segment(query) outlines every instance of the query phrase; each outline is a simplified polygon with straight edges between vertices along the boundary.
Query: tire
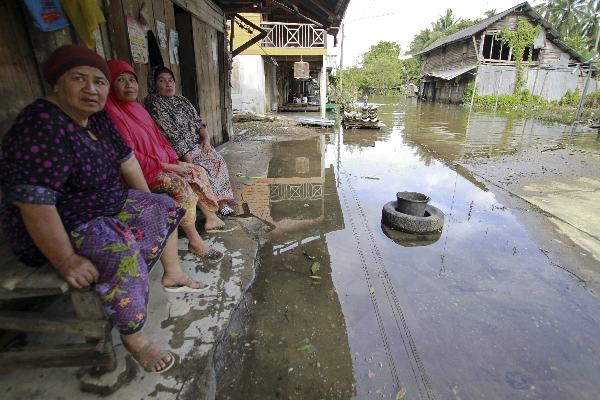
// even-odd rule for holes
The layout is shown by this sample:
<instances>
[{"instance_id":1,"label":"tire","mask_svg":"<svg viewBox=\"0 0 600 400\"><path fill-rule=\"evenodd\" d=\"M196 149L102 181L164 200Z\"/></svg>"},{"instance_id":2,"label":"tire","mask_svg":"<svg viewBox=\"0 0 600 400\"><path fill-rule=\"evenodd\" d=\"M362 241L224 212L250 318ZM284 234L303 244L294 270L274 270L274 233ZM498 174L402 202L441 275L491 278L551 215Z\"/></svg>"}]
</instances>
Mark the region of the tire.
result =
<instances>
[{"instance_id":1,"label":"tire","mask_svg":"<svg viewBox=\"0 0 600 400\"><path fill-rule=\"evenodd\" d=\"M444 222L444 215L442 211L431 205L427 205L426 210L427 217L419 217L402 213L396 210L396 200L385 204L382 211L382 221L386 226L399 231L413 233L428 233L437 232L442 229Z\"/></svg>"}]
</instances>

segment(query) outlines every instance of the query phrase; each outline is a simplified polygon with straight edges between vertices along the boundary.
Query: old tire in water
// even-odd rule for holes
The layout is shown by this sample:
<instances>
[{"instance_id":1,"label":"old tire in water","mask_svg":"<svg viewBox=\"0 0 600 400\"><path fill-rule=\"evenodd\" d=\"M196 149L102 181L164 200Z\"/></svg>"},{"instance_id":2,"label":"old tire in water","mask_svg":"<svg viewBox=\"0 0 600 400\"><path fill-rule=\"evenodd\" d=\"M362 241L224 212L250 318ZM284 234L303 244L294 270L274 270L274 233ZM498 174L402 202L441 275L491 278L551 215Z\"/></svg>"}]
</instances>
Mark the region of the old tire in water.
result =
<instances>
[{"instance_id":1,"label":"old tire in water","mask_svg":"<svg viewBox=\"0 0 600 400\"><path fill-rule=\"evenodd\" d=\"M444 215L442 211L431 205L427 205L425 211L425 216L419 217L403 213L396 210L397 201L392 201L385 204L382 211L382 220L385 225L393 229L405 232L414 233L430 233L439 231L442 229L444 221Z\"/></svg>"}]
</instances>

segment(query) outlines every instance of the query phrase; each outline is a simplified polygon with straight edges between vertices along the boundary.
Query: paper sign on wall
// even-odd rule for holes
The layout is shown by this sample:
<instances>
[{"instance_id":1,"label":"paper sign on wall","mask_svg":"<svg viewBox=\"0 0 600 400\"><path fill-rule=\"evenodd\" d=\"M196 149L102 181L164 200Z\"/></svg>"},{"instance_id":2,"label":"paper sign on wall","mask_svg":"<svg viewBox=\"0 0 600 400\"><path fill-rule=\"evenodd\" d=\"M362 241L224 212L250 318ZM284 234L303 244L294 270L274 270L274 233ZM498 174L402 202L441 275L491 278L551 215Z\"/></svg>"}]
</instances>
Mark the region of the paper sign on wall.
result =
<instances>
[{"instance_id":1,"label":"paper sign on wall","mask_svg":"<svg viewBox=\"0 0 600 400\"><path fill-rule=\"evenodd\" d=\"M160 48L166 49L167 47L167 38L166 27L165 23L159 20L156 20L156 25L158 40Z\"/></svg>"},{"instance_id":2,"label":"paper sign on wall","mask_svg":"<svg viewBox=\"0 0 600 400\"><path fill-rule=\"evenodd\" d=\"M148 48L146 34L146 26L141 23L131 16L127 16L127 23L130 46L132 57L134 63L144 64L148 63Z\"/></svg>"},{"instance_id":3,"label":"paper sign on wall","mask_svg":"<svg viewBox=\"0 0 600 400\"><path fill-rule=\"evenodd\" d=\"M173 64L179 64L178 49L179 42L178 39L178 33L177 31L173 29L169 29L169 51L170 63Z\"/></svg>"}]
</instances>

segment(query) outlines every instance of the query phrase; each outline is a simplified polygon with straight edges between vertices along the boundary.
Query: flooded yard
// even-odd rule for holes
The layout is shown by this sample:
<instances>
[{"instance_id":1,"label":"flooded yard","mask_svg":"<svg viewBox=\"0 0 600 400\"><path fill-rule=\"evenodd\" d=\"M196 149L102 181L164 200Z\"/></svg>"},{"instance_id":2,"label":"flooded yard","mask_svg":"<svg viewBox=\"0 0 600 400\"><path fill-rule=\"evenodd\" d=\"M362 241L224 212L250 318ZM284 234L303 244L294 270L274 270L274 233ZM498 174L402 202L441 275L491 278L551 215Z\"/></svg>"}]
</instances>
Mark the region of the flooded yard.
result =
<instances>
[{"instance_id":1,"label":"flooded yard","mask_svg":"<svg viewBox=\"0 0 600 400\"><path fill-rule=\"evenodd\" d=\"M515 118L508 115L470 114L459 106L421 104L409 99L371 99L382 104L380 117L388 126L378 131L353 130L315 137L274 143L266 175L249 179L239 199L246 214L259 218L272 229L267 240L261 243L255 281L222 343L223 360L217 366L217 399L242 399L597 399L600 391L600 301L564 268L558 268L542 249L535 232L489 188L455 163L561 146L592 152L600 150L597 132L571 132L571 127ZM419 241L383 230L381 223L381 209L399 191L425 192L446 216L442 234Z\"/></svg>"}]
</instances>

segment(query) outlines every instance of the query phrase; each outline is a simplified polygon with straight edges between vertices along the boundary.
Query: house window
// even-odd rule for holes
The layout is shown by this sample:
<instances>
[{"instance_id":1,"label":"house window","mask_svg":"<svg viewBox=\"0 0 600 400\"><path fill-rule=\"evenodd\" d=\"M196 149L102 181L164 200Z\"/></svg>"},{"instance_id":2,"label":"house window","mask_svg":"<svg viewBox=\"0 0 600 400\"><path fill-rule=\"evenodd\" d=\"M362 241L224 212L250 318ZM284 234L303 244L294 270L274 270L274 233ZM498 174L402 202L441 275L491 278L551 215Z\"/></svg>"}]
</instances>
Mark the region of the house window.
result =
<instances>
[{"instance_id":1,"label":"house window","mask_svg":"<svg viewBox=\"0 0 600 400\"><path fill-rule=\"evenodd\" d=\"M485 60L508 61L514 61L514 57L508 44L500 40L496 37L496 33L484 34L484 40L483 44L482 55ZM540 49L534 49L532 55L532 61L539 61ZM523 61L528 61L530 49L528 46L525 50L523 57Z\"/></svg>"}]
</instances>

